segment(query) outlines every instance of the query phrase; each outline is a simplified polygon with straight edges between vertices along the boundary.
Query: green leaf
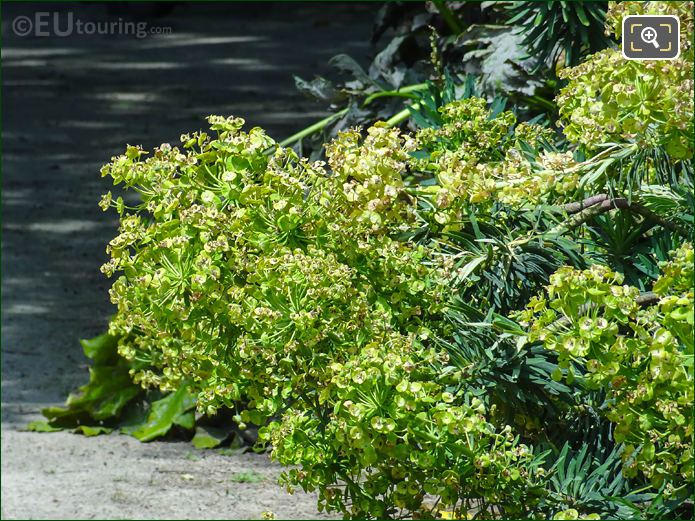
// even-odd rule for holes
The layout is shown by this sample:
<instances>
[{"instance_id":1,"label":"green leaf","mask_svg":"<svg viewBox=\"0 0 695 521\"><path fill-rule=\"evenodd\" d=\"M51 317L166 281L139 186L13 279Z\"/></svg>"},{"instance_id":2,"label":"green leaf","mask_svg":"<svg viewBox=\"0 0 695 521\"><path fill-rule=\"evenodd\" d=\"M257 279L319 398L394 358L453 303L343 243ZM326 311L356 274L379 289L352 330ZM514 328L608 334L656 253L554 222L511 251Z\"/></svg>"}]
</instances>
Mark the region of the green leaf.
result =
<instances>
[{"instance_id":1,"label":"green leaf","mask_svg":"<svg viewBox=\"0 0 695 521\"><path fill-rule=\"evenodd\" d=\"M476 257L470 261L462 268L460 270L458 274L459 280L462 281L468 278L468 277L475 269L479 265L486 260L488 254Z\"/></svg>"},{"instance_id":2,"label":"green leaf","mask_svg":"<svg viewBox=\"0 0 695 521\"><path fill-rule=\"evenodd\" d=\"M134 427L125 431L141 441L148 441L164 435L171 429L173 425L179 425L185 428L192 428L192 414L187 414L195 405L196 401L194 395L190 393L187 384L183 384L178 390L157 401L153 402L146 421L142 424Z\"/></svg>"},{"instance_id":3,"label":"green leaf","mask_svg":"<svg viewBox=\"0 0 695 521\"><path fill-rule=\"evenodd\" d=\"M227 439L233 431L233 427L225 428L197 425L195 434L192 440L194 447L201 449L205 449L217 447Z\"/></svg>"},{"instance_id":4,"label":"green leaf","mask_svg":"<svg viewBox=\"0 0 695 521\"><path fill-rule=\"evenodd\" d=\"M562 371L559 367L554 370L553 370L551 374L551 378L555 381L558 382L562 379L563 375Z\"/></svg>"},{"instance_id":5,"label":"green leaf","mask_svg":"<svg viewBox=\"0 0 695 521\"><path fill-rule=\"evenodd\" d=\"M108 427L102 426L93 426L81 425L73 430L73 432L82 434L89 437L96 436L102 434L106 434L112 432L113 429Z\"/></svg>"},{"instance_id":6,"label":"green leaf","mask_svg":"<svg viewBox=\"0 0 695 521\"><path fill-rule=\"evenodd\" d=\"M518 323L500 314L494 313L492 316L492 324L497 328L504 332L509 333L515 335L519 335L524 336L526 332Z\"/></svg>"},{"instance_id":7,"label":"green leaf","mask_svg":"<svg viewBox=\"0 0 695 521\"><path fill-rule=\"evenodd\" d=\"M141 393L141 388L132 383L128 370L128 366L123 362L115 366L97 366L90 368L90 380L88 384L79 388L77 393L72 393L66 402L66 407L51 407L43 409L42 413L54 426L73 427L83 423L90 423L90 420L103 420L116 417L127 403Z\"/></svg>"},{"instance_id":8,"label":"green leaf","mask_svg":"<svg viewBox=\"0 0 695 521\"><path fill-rule=\"evenodd\" d=\"M93 360L95 365L114 365L118 359L117 346L118 339L106 333L90 339L84 339L80 340L85 356Z\"/></svg>"},{"instance_id":9,"label":"green leaf","mask_svg":"<svg viewBox=\"0 0 695 521\"><path fill-rule=\"evenodd\" d=\"M290 215L284 214L277 220L278 229L285 232L290 231L296 227L296 222Z\"/></svg>"},{"instance_id":10,"label":"green leaf","mask_svg":"<svg viewBox=\"0 0 695 521\"><path fill-rule=\"evenodd\" d=\"M39 420L37 421L32 421L26 426L26 430L36 432L56 432L64 429L60 427L53 426L48 422Z\"/></svg>"},{"instance_id":11,"label":"green leaf","mask_svg":"<svg viewBox=\"0 0 695 521\"><path fill-rule=\"evenodd\" d=\"M583 8L581 4L575 4L575 5L577 16L580 21L584 26L589 27L590 23Z\"/></svg>"},{"instance_id":12,"label":"green leaf","mask_svg":"<svg viewBox=\"0 0 695 521\"><path fill-rule=\"evenodd\" d=\"M195 414L193 410L192 410L180 415L175 419L173 423L187 430L193 429L195 425Z\"/></svg>"}]
</instances>

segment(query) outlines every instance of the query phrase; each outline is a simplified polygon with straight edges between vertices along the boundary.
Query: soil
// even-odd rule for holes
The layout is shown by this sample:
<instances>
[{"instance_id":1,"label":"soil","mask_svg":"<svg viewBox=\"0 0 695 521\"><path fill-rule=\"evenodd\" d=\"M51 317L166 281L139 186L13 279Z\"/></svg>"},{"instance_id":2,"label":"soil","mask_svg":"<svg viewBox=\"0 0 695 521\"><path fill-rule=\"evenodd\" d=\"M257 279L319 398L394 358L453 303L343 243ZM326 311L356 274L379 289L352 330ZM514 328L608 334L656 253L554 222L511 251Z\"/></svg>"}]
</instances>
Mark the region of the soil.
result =
<instances>
[{"instance_id":1,"label":"soil","mask_svg":"<svg viewBox=\"0 0 695 521\"><path fill-rule=\"evenodd\" d=\"M187 442L153 442L145 444L119 434L89 438L67 432L36 433L23 430L28 422L39 419L41 407L62 404L68 392L85 382L88 366L77 340L101 334L113 309L107 298L109 282L98 270L106 259L105 246L117 227L112 213L103 214L97 205L100 195L111 187L99 174L99 168L128 143L150 148L163 142L177 143L181 133L204 128L207 114L238 115L280 140L327 114L324 106L302 97L294 88L293 73L309 80L316 74L331 74L328 58L344 52L366 62L370 29L378 5L262 4L198 4L177 4L155 17L140 5L129 13L124 3L108 8L95 4L2 4L2 519L86 519L90 518L169 519L257 519L266 509L285 519L323 518L316 508L316 496L299 491L289 496L275 481L282 470L263 454L196 450ZM145 21L149 27L170 27L170 33L139 38L131 34L16 35L12 24L19 15L37 21L36 12L57 13L63 25L71 12L75 21Z\"/></svg>"}]
</instances>

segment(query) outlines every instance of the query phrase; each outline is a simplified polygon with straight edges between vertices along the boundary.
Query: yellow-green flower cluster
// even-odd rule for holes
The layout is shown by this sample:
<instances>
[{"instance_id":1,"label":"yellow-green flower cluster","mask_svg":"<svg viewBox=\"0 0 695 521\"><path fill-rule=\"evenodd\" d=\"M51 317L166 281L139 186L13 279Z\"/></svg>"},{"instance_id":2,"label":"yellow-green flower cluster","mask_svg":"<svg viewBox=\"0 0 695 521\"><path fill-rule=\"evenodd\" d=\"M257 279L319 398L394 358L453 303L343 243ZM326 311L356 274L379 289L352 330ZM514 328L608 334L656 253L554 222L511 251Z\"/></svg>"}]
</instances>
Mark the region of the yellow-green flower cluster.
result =
<instances>
[{"instance_id":1,"label":"yellow-green flower cluster","mask_svg":"<svg viewBox=\"0 0 695 521\"><path fill-rule=\"evenodd\" d=\"M410 157L408 153L414 150L415 142L408 134L402 135L398 129L389 128L384 122L378 122L367 130L367 135L363 141L359 129L353 129L339 134L337 138L326 146L326 155L334 176L330 184L343 190L326 195L325 204L335 207L335 197L339 197L348 218L353 220L360 226L365 226L373 231L382 230L388 221L405 224L413 219L413 207L404 191L403 177Z\"/></svg>"},{"instance_id":2,"label":"yellow-green flower cluster","mask_svg":"<svg viewBox=\"0 0 695 521\"><path fill-rule=\"evenodd\" d=\"M592 520L598 520L602 517L598 514L581 514L575 509L571 508L559 512L552 518L555 520L577 520L581 519Z\"/></svg>"},{"instance_id":3,"label":"yellow-green flower cluster","mask_svg":"<svg viewBox=\"0 0 695 521\"><path fill-rule=\"evenodd\" d=\"M552 276L546 294L533 299L519 317L528 329L528 341L541 341L547 349L557 352L568 381L574 380L574 367L581 366L587 388L604 388L607 393L607 418L615 423L614 436L617 442L625 442L623 473L631 477L640 472L648 478L656 489L667 483L666 493L672 493L679 484L693 480L693 286L693 246L686 244L674 252L672 261L662 264L663 274L653 287L659 301L645 308L639 305L637 288L622 285L622 276L598 264L584 271L564 267ZM556 379L563 378L559 370Z\"/></svg>"},{"instance_id":4,"label":"yellow-green flower cluster","mask_svg":"<svg viewBox=\"0 0 695 521\"><path fill-rule=\"evenodd\" d=\"M368 345L348 361L330 364L330 384L316 397L331 411L326 424L307 414L287 413L281 422L273 422L260 432L261 437L271 441L274 457L286 465L301 465L300 469L289 471L284 478L288 488L299 486L308 491L319 488L320 508L345 512L353 518L390 518L399 510L413 512L422 511L427 497L438 497L440 503L464 511L481 502L491 503L508 516L528 511L538 501L531 484L539 482L541 474L534 465L531 450L516 441L509 427L498 431L487 421L485 408L478 398L463 400L455 385L462 380L461 372L442 372L447 355L420 346L416 336L391 334ZM337 485L321 488L320 483L335 483L340 468L351 469L344 488ZM313 442L309 445L305 442L308 436Z\"/></svg>"},{"instance_id":5,"label":"yellow-green flower cluster","mask_svg":"<svg viewBox=\"0 0 695 521\"><path fill-rule=\"evenodd\" d=\"M417 149L428 151L427 157L412 160L413 169L432 173L438 181L434 198L436 206L445 211L437 214L436 219L443 224L458 219L461 205L475 204L483 207L496 201L516 207L531 203L537 203L551 194L565 194L575 189L579 177L575 171L570 170L575 164L571 154L544 151L537 157L531 158L523 152L522 143L534 149L541 148L542 142L550 138L550 131L536 125L522 123L515 127L516 119L512 112L503 112L494 116L482 98L471 98L454 102L440 109L443 123L440 128L426 128L417 133Z\"/></svg>"},{"instance_id":6,"label":"yellow-green flower cluster","mask_svg":"<svg viewBox=\"0 0 695 521\"><path fill-rule=\"evenodd\" d=\"M482 98L470 98L462 100L454 101L440 108L442 123L439 128L425 128L416 133L417 147L431 151L429 161L434 163L447 151L456 151L463 160L470 160L475 162L498 159L502 157L504 151L508 146L508 134L516 122L516 118L512 112L507 111L499 114L493 118L486 101Z\"/></svg>"},{"instance_id":7,"label":"yellow-green flower cluster","mask_svg":"<svg viewBox=\"0 0 695 521\"><path fill-rule=\"evenodd\" d=\"M681 54L677 59L660 61L648 60L626 60L619 50L609 49L598 52L578 66L561 71L560 76L570 81L556 98L565 134L570 141L585 145L588 150L594 150L601 144L613 142L635 143L641 147L663 146L674 159L690 158L693 154L693 50L690 43L693 36L692 2L614 2L608 14L608 26L620 36L622 16L629 14L669 14L679 16L681 23Z\"/></svg>"}]
</instances>

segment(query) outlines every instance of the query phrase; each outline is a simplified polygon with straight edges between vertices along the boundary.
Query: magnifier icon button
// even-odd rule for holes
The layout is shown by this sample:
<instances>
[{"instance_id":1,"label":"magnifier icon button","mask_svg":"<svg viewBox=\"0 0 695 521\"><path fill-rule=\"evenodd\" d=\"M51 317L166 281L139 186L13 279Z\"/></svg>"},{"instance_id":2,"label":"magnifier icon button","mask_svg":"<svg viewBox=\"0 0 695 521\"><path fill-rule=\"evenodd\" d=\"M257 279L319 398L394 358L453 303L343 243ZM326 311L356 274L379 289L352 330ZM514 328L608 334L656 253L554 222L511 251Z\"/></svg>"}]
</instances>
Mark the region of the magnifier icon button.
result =
<instances>
[{"instance_id":1,"label":"magnifier icon button","mask_svg":"<svg viewBox=\"0 0 695 521\"><path fill-rule=\"evenodd\" d=\"M651 27L645 27L641 32L640 36L645 43L654 45L654 47L658 49L659 45L656 39L657 37L657 33L655 29Z\"/></svg>"}]
</instances>

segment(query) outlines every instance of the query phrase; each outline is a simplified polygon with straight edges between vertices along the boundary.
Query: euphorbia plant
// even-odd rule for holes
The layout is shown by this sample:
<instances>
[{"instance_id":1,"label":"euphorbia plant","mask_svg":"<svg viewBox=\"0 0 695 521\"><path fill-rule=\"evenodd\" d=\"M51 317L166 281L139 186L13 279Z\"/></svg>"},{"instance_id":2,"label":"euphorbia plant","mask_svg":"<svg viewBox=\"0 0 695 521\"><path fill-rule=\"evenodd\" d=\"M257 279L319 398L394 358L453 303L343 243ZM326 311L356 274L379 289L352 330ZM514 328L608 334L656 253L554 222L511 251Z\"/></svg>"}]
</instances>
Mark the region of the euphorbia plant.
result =
<instances>
[{"instance_id":1,"label":"euphorbia plant","mask_svg":"<svg viewBox=\"0 0 695 521\"><path fill-rule=\"evenodd\" d=\"M571 80L557 99L567 143L541 125L518 121L514 113L475 97L443 104L426 127L409 134L379 122L365 131L351 128L326 145L327 164L303 159L256 128L244 132L241 118L210 116L210 131L182 135L180 147L162 145L151 154L132 146L101 170L116 183L139 194L137 204L106 194L102 208L116 207L120 218L119 234L108 246L111 259L102 270L115 278L110 294L118 309L108 328L138 385L163 391L191 389L199 410L213 416L223 406L240 410L234 421L260 425L260 441L280 463L295 466L282 478L288 487L319 491L319 506L351 517L462 516L653 517L670 514L692 491L692 204L692 83L683 82L682 70L692 70L692 49L685 44L681 61L658 67L644 63L616 65L617 51L605 50L563 74ZM637 79L649 73L667 96L662 100ZM621 9L644 9L627 2L609 10L611 24ZM682 26L689 31L692 18L683 11ZM648 111L639 126L633 122L644 106Z\"/></svg>"},{"instance_id":2,"label":"euphorbia plant","mask_svg":"<svg viewBox=\"0 0 695 521\"><path fill-rule=\"evenodd\" d=\"M461 374L440 371L449 356L428 346L438 318L444 310L444 281L449 278L447 265L433 261L422 246L395 238L415 222L416 202L406 191L403 177L414 143L398 131L377 124L363 141L356 133L345 133L329 147L330 174L319 164L302 161L286 148L264 153L275 144L256 128L247 134L239 130L239 120L210 117L217 140L201 134L182 137L184 149L162 147L148 160L141 149L131 148L103 171L140 192L142 203L132 210L115 201L122 218L121 235L110 244L112 259L103 269L123 271L110 292L119 309L109 328L120 339L119 350L126 358L146 361L148 366L133 376L142 383L170 390L189 378L198 392L198 408L208 411L243 400L248 404L240 419L260 424L276 416L260 436L273 441L273 455L285 463L301 463L304 470L289 473L287 481L311 489L319 487L324 506L361 515L395 515L395 509L420 510L426 494L440 495L447 505L470 500L517 512L520 498L532 505L537 463L529 450L514 439L508 428L499 433L485 418L485 408L460 382ZM436 478L445 469L452 487L443 487ZM336 480L344 483L344 492L337 493Z\"/></svg>"}]
</instances>

